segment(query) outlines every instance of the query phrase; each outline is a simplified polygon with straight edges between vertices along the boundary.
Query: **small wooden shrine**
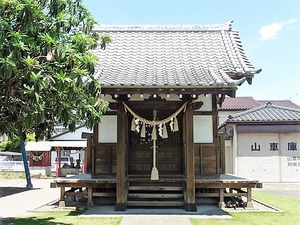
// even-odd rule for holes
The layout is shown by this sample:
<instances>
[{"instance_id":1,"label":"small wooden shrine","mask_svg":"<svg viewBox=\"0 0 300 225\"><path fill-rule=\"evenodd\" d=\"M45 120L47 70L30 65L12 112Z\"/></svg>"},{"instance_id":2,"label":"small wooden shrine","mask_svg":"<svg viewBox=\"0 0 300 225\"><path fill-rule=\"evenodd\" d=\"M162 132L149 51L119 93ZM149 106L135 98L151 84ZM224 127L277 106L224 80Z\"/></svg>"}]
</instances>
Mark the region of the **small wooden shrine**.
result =
<instances>
[{"instance_id":1,"label":"small wooden shrine","mask_svg":"<svg viewBox=\"0 0 300 225\"><path fill-rule=\"evenodd\" d=\"M234 97L238 86L246 81L250 84L254 75L260 72L251 65L243 51L238 32L233 30L230 22L222 25L164 26L102 26L94 32L111 35L113 41L104 51L97 48L95 52L101 60L94 76L101 81L103 98L109 101L109 111L104 115L101 123L96 125L92 134L88 135L87 172L91 175L72 179L57 180L57 184L62 188L61 201L64 202L64 188L69 187L88 187L88 204L92 205L95 197L112 195L116 210L125 210L129 207L151 207L155 206L174 207L182 207L189 211L197 211L196 204L209 197L217 198L220 206L224 207L224 196L244 195L248 196L248 206L251 207L251 190L258 182L224 174L224 149L218 133L218 104L222 104L225 95ZM239 192L241 188L247 188L248 193Z\"/></svg>"}]
</instances>

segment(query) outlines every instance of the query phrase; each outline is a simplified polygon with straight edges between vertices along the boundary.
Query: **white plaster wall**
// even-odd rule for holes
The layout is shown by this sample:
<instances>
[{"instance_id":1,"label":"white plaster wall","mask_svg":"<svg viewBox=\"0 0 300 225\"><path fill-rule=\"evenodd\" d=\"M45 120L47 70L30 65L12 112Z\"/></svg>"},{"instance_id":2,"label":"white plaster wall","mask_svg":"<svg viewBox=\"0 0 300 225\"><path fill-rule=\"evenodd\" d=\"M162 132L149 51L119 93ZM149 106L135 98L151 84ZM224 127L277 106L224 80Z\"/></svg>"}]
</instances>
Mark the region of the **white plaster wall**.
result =
<instances>
[{"instance_id":1,"label":"white plaster wall","mask_svg":"<svg viewBox=\"0 0 300 225\"><path fill-rule=\"evenodd\" d=\"M203 103L202 107L198 110L196 111L212 111L212 95L210 94L206 94L208 95L201 95L197 97L199 98L195 101L198 102L202 101Z\"/></svg>"},{"instance_id":2,"label":"white plaster wall","mask_svg":"<svg viewBox=\"0 0 300 225\"><path fill-rule=\"evenodd\" d=\"M104 115L101 122L98 127L98 139L99 143L117 143L117 116L115 115Z\"/></svg>"},{"instance_id":3,"label":"white plaster wall","mask_svg":"<svg viewBox=\"0 0 300 225\"><path fill-rule=\"evenodd\" d=\"M194 143L213 143L213 120L211 115L195 115L193 116L194 124Z\"/></svg>"},{"instance_id":4,"label":"white plaster wall","mask_svg":"<svg viewBox=\"0 0 300 225\"><path fill-rule=\"evenodd\" d=\"M233 168L233 158L234 160L233 153L233 147L232 140L225 140L225 172L228 173L232 174L234 173Z\"/></svg>"}]
</instances>

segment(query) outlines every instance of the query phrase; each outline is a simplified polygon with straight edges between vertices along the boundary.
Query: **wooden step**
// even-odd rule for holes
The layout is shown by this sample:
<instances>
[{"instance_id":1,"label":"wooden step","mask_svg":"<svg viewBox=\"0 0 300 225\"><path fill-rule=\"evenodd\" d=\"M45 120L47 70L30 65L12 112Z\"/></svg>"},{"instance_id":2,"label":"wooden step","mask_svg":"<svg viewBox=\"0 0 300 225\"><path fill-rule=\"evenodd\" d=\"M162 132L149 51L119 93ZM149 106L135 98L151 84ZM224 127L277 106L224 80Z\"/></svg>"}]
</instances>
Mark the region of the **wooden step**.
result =
<instances>
[{"instance_id":1,"label":"wooden step","mask_svg":"<svg viewBox=\"0 0 300 225\"><path fill-rule=\"evenodd\" d=\"M135 207L182 207L184 206L184 202L180 201L128 201L127 204L128 206Z\"/></svg>"},{"instance_id":2,"label":"wooden step","mask_svg":"<svg viewBox=\"0 0 300 225\"><path fill-rule=\"evenodd\" d=\"M158 183L153 182L149 183L137 182L129 182L128 192L127 197L127 205L130 207L184 207L184 192L183 188L182 183L178 182L168 183Z\"/></svg>"},{"instance_id":3,"label":"wooden step","mask_svg":"<svg viewBox=\"0 0 300 225\"><path fill-rule=\"evenodd\" d=\"M129 191L183 191L183 188L179 186L129 186Z\"/></svg>"},{"instance_id":4,"label":"wooden step","mask_svg":"<svg viewBox=\"0 0 300 225\"><path fill-rule=\"evenodd\" d=\"M177 198L175 199L182 198L183 198L183 193L174 194L166 193L128 193L128 198L134 198L149 199L172 199Z\"/></svg>"}]
</instances>

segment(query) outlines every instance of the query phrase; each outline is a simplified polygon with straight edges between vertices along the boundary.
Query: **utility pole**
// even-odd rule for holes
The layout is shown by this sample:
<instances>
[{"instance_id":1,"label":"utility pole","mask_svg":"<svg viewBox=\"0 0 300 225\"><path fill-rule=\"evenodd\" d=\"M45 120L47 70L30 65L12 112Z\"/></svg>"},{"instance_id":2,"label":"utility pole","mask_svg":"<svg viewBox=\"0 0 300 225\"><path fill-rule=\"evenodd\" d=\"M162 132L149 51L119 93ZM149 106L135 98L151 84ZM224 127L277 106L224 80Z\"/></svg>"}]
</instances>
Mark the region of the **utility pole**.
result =
<instances>
[{"instance_id":1,"label":"utility pole","mask_svg":"<svg viewBox=\"0 0 300 225\"><path fill-rule=\"evenodd\" d=\"M26 188L28 189L32 189L33 187L31 181L31 179L29 169L27 158L25 147L24 141L22 140L21 139L20 146L23 160L24 168L25 168L25 172L27 183Z\"/></svg>"}]
</instances>

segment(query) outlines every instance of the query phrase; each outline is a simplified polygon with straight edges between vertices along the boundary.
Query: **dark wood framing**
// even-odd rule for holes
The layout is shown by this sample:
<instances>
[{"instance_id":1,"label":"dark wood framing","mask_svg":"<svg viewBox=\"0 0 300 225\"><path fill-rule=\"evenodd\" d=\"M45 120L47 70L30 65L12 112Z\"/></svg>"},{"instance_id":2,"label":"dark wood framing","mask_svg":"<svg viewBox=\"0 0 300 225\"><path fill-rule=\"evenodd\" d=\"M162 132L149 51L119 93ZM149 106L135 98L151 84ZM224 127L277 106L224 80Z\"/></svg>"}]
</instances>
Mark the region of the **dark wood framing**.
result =
<instances>
[{"instance_id":1,"label":"dark wood framing","mask_svg":"<svg viewBox=\"0 0 300 225\"><path fill-rule=\"evenodd\" d=\"M194 150L193 129L193 111L191 99L188 103L186 111L184 117L184 146L186 157L185 156L186 161L185 165L186 183L186 200L185 209L188 211L197 211L195 199L195 169Z\"/></svg>"},{"instance_id":2,"label":"dark wood framing","mask_svg":"<svg viewBox=\"0 0 300 225\"><path fill-rule=\"evenodd\" d=\"M126 134L127 134L126 130L127 125L126 124L126 117L124 107L121 100L118 102L117 119L117 127L118 125L117 134L117 140L118 138L117 147L117 157L116 176L117 180L116 195L116 204L115 209L118 211L125 211L127 207L126 202L126 156L127 152L126 139Z\"/></svg>"},{"instance_id":3,"label":"dark wood framing","mask_svg":"<svg viewBox=\"0 0 300 225\"><path fill-rule=\"evenodd\" d=\"M133 87L135 86L129 87L107 87L103 86L102 89L102 93L112 95L112 96L116 94L120 95L135 94L146 94L144 93L151 94L177 94L190 95L195 94L199 95L204 94L213 94L217 95L220 94L227 95L233 97L235 97L235 91L238 89L235 87L212 88L186 87L178 87L180 86L167 88L165 87L146 88Z\"/></svg>"}]
</instances>

